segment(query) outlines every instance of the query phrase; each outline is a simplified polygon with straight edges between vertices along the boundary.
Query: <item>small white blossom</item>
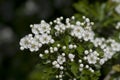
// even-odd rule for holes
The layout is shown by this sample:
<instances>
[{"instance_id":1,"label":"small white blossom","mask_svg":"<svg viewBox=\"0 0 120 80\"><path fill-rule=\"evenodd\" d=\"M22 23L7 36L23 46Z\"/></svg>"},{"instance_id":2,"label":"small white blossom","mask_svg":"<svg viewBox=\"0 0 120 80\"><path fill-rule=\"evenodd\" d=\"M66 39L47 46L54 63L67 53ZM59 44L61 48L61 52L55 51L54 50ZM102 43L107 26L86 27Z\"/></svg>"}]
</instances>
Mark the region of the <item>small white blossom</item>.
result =
<instances>
[{"instance_id":1,"label":"small white blossom","mask_svg":"<svg viewBox=\"0 0 120 80\"><path fill-rule=\"evenodd\" d=\"M56 47L54 47L54 51L58 51L58 48Z\"/></svg>"},{"instance_id":2,"label":"small white blossom","mask_svg":"<svg viewBox=\"0 0 120 80\"><path fill-rule=\"evenodd\" d=\"M64 56L60 55L59 55L57 59L57 61L59 64L63 64L66 60L66 58Z\"/></svg>"},{"instance_id":3,"label":"small white blossom","mask_svg":"<svg viewBox=\"0 0 120 80\"><path fill-rule=\"evenodd\" d=\"M64 49L66 49L66 46L61 47Z\"/></svg>"},{"instance_id":4,"label":"small white blossom","mask_svg":"<svg viewBox=\"0 0 120 80\"><path fill-rule=\"evenodd\" d=\"M69 45L69 49L73 49L74 46L71 44Z\"/></svg>"},{"instance_id":5,"label":"small white blossom","mask_svg":"<svg viewBox=\"0 0 120 80\"><path fill-rule=\"evenodd\" d=\"M69 56L68 54L69 59L74 59L75 57L75 55L70 53Z\"/></svg>"},{"instance_id":6,"label":"small white blossom","mask_svg":"<svg viewBox=\"0 0 120 80\"><path fill-rule=\"evenodd\" d=\"M47 50L45 50L44 53L47 54L50 52Z\"/></svg>"},{"instance_id":7,"label":"small white blossom","mask_svg":"<svg viewBox=\"0 0 120 80\"><path fill-rule=\"evenodd\" d=\"M84 67L84 65L82 64L80 64L80 67Z\"/></svg>"},{"instance_id":8,"label":"small white blossom","mask_svg":"<svg viewBox=\"0 0 120 80\"><path fill-rule=\"evenodd\" d=\"M39 57L43 57L43 54L39 54Z\"/></svg>"}]
</instances>

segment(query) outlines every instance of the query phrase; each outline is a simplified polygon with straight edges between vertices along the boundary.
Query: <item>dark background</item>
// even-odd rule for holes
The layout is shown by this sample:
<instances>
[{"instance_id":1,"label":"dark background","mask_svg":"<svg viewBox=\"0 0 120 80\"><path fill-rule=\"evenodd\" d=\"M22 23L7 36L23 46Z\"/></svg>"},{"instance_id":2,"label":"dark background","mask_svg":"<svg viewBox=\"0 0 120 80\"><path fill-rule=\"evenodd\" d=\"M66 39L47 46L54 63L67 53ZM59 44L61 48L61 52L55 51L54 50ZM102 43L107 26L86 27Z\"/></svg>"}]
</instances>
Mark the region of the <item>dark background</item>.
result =
<instances>
[{"instance_id":1,"label":"dark background","mask_svg":"<svg viewBox=\"0 0 120 80\"><path fill-rule=\"evenodd\" d=\"M31 24L38 23L43 19L49 22L49 21L61 16L65 17L69 17L73 15L75 12L74 8L73 7L73 3L74 3L78 0L0 0L0 80L26 80L27 78L27 77L32 70L34 70L35 65L37 64L39 60L39 56L33 53L31 53L27 50L23 51L20 51L19 46L19 40L30 32L30 30L29 25Z\"/></svg>"}]
</instances>

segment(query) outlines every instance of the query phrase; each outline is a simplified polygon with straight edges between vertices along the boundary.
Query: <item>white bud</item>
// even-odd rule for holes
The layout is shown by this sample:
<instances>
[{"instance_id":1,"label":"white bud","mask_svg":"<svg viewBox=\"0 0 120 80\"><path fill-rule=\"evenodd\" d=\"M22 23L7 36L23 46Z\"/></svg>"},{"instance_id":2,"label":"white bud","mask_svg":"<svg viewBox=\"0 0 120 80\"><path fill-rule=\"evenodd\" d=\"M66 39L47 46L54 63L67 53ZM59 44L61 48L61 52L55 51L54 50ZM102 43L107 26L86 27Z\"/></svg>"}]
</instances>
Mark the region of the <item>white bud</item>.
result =
<instances>
[{"instance_id":1,"label":"white bud","mask_svg":"<svg viewBox=\"0 0 120 80\"><path fill-rule=\"evenodd\" d=\"M64 49L66 49L66 46L61 47Z\"/></svg>"},{"instance_id":2,"label":"white bud","mask_svg":"<svg viewBox=\"0 0 120 80\"><path fill-rule=\"evenodd\" d=\"M54 51L58 51L58 48L56 47L54 47Z\"/></svg>"},{"instance_id":3,"label":"white bud","mask_svg":"<svg viewBox=\"0 0 120 80\"><path fill-rule=\"evenodd\" d=\"M50 52L47 50L45 50L44 53L47 54Z\"/></svg>"},{"instance_id":4,"label":"white bud","mask_svg":"<svg viewBox=\"0 0 120 80\"><path fill-rule=\"evenodd\" d=\"M85 50L85 52L83 52L87 55L89 53L88 50Z\"/></svg>"},{"instance_id":5,"label":"white bud","mask_svg":"<svg viewBox=\"0 0 120 80\"><path fill-rule=\"evenodd\" d=\"M68 54L69 59L74 59L75 57L76 56L70 53L69 56Z\"/></svg>"},{"instance_id":6,"label":"white bud","mask_svg":"<svg viewBox=\"0 0 120 80\"><path fill-rule=\"evenodd\" d=\"M58 75L56 75L56 78L58 78Z\"/></svg>"},{"instance_id":7,"label":"white bud","mask_svg":"<svg viewBox=\"0 0 120 80\"><path fill-rule=\"evenodd\" d=\"M90 67L87 65L84 67L88 69Z\"/></svg>"},{"instance_id":8,"label":"white bud","mask_svg":"<svg viewBox=\"0 0 120 80\"><path fill-rule=\"evenodd\" d=\"M62 75L59 75L59 78L62 78Z\"/></svg>"},{"instance_id":9,"label":"white bud","mask_svg":"<svg viewBox=\"0 0 120 80\"><path fill-rule=\"evenodd\" d=\"M50 52L51 53L55 52L51 49Z\"/></svg>"},{"instance_id":10,"label":"white bud","mask_svg":"<svg viewBox=\"0 0 120 80\"><path fill-rule=\"evenodd\" d=\"M71 43L69 46L69 49L73 49L73 45Z\"/></svg>"},{"instance_id":11,"label":"white bud","mask_svg":"<svg viewBox=\"0 0 120 80\"><path fill-rule=\"evenodd\" d=\"M57 44L57 47L60 47L60 44Z\"/></svg>"},{"instance_id":12,"label":"white bud","mask_svg":"<svg viewBox=\"0 0 120 80\"><path fill-rule=\"evenodd\" d=\"M85 65L81 64L80 63L80 67L83 67Z\"/></svg>"},{"instance_id":13,"label":"white bud","mask_svg":"<svg viewBox=\"0 0 120 80\"><path fill-rule=\"evenodd\" d=\"M77 48L77 46L75 45L72 46L75 48Z\"/></svg>"},{"instance_id":14,"label":"white bud","mask_svg":"<svg viewBox=\"0 0 120 80\"><path fill-rule=\"evenodd\" d=\"M60 65L58 64L55 65L56 68L60 68Z\"/></svg>"},{"instance_id":15,"label":"white bud","mask_svg":"<svg viewBox=\"0 0 120 80\"><path fill-rule=\"evenodd\" d=\"M60 69L63 70L65 68L62 66L60 66Z\"/></svg>"},{"instance_id":16,"label":"white bud","mask_svg":"<svg viewBox=\"0 0 120 80\"><path fill-rule=\"evenodd\" d=\"M84 59L85 60L88 58L85 56Z\"/></svg>"},{"instance_id":17,"label":"white bud","mask_svg":"<svg viewBox=\"0 0 120 80\"><path fill-rule=\"evenodd\" d=\"M50 43L53 43L56 42L52 39L51 38Z\"/></svg>"},{"instance_id":18,"label":"white bud","mask_svg":"<svg viewBox=\"0 0 120 80\"><path fill-rule=\"evenodd\" d=\"M84 68L79 68L79 71L82 71L83 69Z\"/></svg>"},{"instance_id":19,"label":"white bud","mask_svg":"<svg viewBox=\"0 0 120 80\"><path fill-rule=\"evenodd\" d=\"M52 64L52 65L56 65L57 63L57 61L53 61Z\"/></svg>"},{"instance_id":20,"label":"white bud","mask_svg":"<svg viewBox=\"0 0 120 80\"><path fill-rule=\"evenodd\" d=\"M74 60L74 59L70 59L72 63Z\"/></svg>"},{"instance_id":21,"label":"white bud","mask_svg":"<svg viewBox=\"0 0 120 80\"><path fill-rule=\"evenodd\" d=\"M80 63L83 61L81 60L77 61Z\"/></svg>"},{"instance_id":22,"label":"white bud","mask_svg":"<svg viewBox=\"0 0 120 80\"><path fill-rule=\"evenodd\" d=\"M39 57L43 57L43 54L39 54Z\"/></svg>"},{"instance_id":23,"label":"white bud","mask_svg":"<svg viewBox=\"0 0 120 80\"><path fill-rule=\"evenodd\" d=\"M30 27L32 28L33 26L31 23Z\"/></svg>"},{"instance_id":24,"label":"white bud","mask_svg":"<svg viewBox=\"0 0 120 80\"><path fill-rule=\"evenodd\" d=\"M70 18L74 20L76 18L73 16Z\"/></svg>"},{"instance_id":25,"label":"white bud","mask_svg":"<svg viewBox=\"0 0 120 80\"><path fill-rule=\"evenodd\" d=\"M79 20L78 22L77 20L76 25L80 25L81 24Z\"/></svg>"},{"instance_id":26,"label":"white bud","mask_svg":"<svg viewBox=\"0 0 120 80\"><path fill-rule=\"evenodd\" d=\"M65 56L65 53L62 53L62 56Z\"/></svg>"}]
</instances>

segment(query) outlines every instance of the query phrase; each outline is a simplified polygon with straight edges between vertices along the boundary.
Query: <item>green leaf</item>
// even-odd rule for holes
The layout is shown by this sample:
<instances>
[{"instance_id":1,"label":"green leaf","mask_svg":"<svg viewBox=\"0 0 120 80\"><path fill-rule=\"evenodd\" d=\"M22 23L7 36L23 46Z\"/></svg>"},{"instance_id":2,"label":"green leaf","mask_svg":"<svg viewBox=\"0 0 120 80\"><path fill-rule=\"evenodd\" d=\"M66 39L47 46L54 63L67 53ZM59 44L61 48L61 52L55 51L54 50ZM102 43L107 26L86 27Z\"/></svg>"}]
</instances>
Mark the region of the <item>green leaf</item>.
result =
<instances>
[{"instance_id":1,"label":"green leaf","mask_svg":"<svg viewBox=\"0 0 120 80\"><path fill-rule=\"evenodd\" d=\"M67 35L68 36L65 36L64 40L66 45L68 45L70 41L71 42L72 41L71 36Z\"/></svg>"},{"instance_id":2,"label":"green leaf","mask_svg":"<svg viewBox=\"0 0 120 80\"><path fill-rule=\"evenodd\" d=\"M74 62L72 63L71 64L71 71L74 75L75 76L77 77L77 74L79 70L77 69L79 69L79 65Z\"/></svg>"},{"instance_id":3,"label":"green leaf","mask_svg":"<svg viewBox=\"0 0 120 80\"><path fill-rule=\"evenodd\" d=\"M78 54L82 55L84 51L84 49L82 45L79 45L76 50L77 50Z\"/></svg>"}]
</instances>

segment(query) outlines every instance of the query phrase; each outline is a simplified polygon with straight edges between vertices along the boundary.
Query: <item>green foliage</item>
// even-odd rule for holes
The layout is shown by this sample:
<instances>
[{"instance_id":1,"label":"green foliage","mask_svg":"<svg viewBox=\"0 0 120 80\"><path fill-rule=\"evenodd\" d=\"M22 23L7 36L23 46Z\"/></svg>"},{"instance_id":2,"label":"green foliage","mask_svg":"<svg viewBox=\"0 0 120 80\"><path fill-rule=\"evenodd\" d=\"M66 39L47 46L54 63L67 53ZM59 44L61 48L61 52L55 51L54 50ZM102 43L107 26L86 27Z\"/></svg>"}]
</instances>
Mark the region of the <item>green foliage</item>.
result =
<instances>
[{"instance_id":1,"label":"green foliage","mask_svg":"<svg viewBox=\"0 0 120 80\"><path fill-rule=\"evenodd\" d=\"M98 80L100 78L98 78L100 75L100 71L96 71L93 73L89 72L91 71L83 70L80 76L80 80ZM89 75L90 74L92 75Z\"/></svg>"},{"instance_id":2,"label":"green foliage","mask_svg":"<svg viewBox=\"0 0 120 80\"><path fill-rule=\"evenodd\" d=\"M75 75L73 76L78 77L77 73L79 72L79 65L75 63L71 63L71 72Z\"/></svg>"},{"instance_id":3,"label":"green foliage","mask_svg":"<svg viewBox=\"0 0 120 80\"><path fill-rule=\"evenodd\" d=\"M76 9L77 13L74 15L78 18L76 19L80 19L80 17L84 15L88 17L94 22L95 22L94 29L95 32L100 33L97 35L102 36L104 36L108 38L108 37L113 35L115 30L113 30L115 25L114 26L115 22L120 21L120 17L114 10L114 9L116 5L115 3L110 0L104 1L106 2L101 2L97 1L93 3L91 3L87 0L81 0L79 1L78 2L74 4L74 8Z\"/></svg>"},{"instance_id":4,"label":"green foliage","mask_svg":"<svg viewBox=\"0 0 120 80\"><path fill-rule=\"evenodd\" d=\"M35 69L30 75L28 79L29 80L52 80L53 78L53 73L57 70L54 69L53 71L53 68L49 67L51 66L41 64L37 64Z\"/></svg>"}]
</instances>

